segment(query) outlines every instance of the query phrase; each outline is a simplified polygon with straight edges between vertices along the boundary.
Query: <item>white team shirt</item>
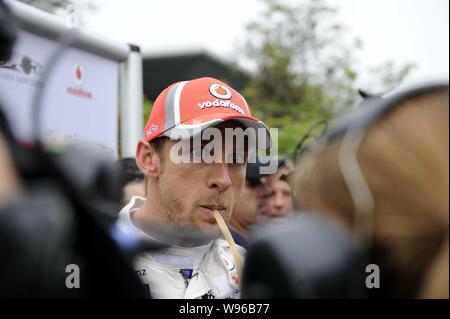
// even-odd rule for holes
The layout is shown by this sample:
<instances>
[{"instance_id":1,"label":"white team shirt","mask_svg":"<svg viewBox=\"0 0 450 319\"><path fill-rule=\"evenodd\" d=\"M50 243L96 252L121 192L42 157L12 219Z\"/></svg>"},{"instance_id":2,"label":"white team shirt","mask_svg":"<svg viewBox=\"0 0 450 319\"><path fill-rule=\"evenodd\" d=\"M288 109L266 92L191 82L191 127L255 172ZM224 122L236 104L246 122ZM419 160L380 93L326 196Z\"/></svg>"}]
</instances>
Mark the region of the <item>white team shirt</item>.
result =
<instances>
[{"instance_id":1,"label":"white team shirt","mask_svg":"<svg viewBox=\"0 0 450 319\"><path fill-rule=\"evenodd\" d=\"M201 298L205 299L220 298L239 298L239 280L236 269L228 243L223 239L217 239L205 245L193 247L186 247L172 246L161 251L141 254L135 262L135 268L139 277L150 290L152 298L161 299L192 299ZM124 232L137 234L138 236L151 237L135 226L131 219L132 214L138 210L145 202L144 198L135 196L120 212L117 222L117 227ZM244 261L245 251L243 247L237 246L241 261ZM182 273L190 273L192 268L192 275L189 280Z\"/></svg>"}]
</instances>

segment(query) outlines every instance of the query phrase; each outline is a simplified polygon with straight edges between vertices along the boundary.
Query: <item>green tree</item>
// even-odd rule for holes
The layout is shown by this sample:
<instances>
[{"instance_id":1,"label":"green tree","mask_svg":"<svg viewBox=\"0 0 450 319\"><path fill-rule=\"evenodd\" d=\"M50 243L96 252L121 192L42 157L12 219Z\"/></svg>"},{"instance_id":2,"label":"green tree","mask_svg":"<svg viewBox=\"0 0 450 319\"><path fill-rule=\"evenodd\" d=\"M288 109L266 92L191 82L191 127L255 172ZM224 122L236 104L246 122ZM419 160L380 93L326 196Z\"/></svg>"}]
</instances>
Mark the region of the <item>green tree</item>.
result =
<instances>
[{"instance_id":1,"label":"green tree","mask_svg":"<svg viewBox=\"0 0 450 319\"><path fill-rule=\"evenodd\" d=\"M76 26L81 27L84 25L83 20L83 13L88 11L92 12L98 10L98 8L94 0L17 0L19 1L47 12L52 14L59 15L65 17L72 17L74 22Z\"/></svg>"},{"instance_id":2,"label":"green tree","mask_svg":"<svg viewBox=\"0 0 450 319\"><path fill-rule=\"evenodd\" d=\"M144 128L149 118L153 104L146 96L144 96L143 109L143 122Z\"/></svg>"},{"instance_id":3,"label":"green tree","mask_svg":"<svg viewBox=\"0 0 450 319\"><path fill-rule=\"evenodd\" d=\"M40 9L47 12L52 13L56 12L58 10L65 9L70 6L73 5L74 1L70 0L19 0L19 1Z\"/></svg>"},{"instance_id":4,"label":"green tree","mask_svg":"<svg viewBox=\"0 0 450 319\"><path fill-rule=\"evenodd\" d=\"M414 64L407 64L400 66L396 65L391 61L389 61L369 69L369 73L375 81L370 87L373 92L371 93L381 93L389 91L395 88L398 84L403 82L408 76L416 67Z\"/></svg>"},{"instance_id":5,"label":"green tree","mask_svg":"<svg viewBox=\"0 0 450 319\"><path fill-rule=\"evenodd\" d=\"M356 66L355 52L363 45L359 39L346 40L346 29L335 21L337 10L327 5L324 0L312 0L295 3L278 0L261 0L264 8L262 15L246 27L246 40L242 49L245 58L253 62L256 67L255 74L244 91L255 115L263 119L269 126L279 128L279 152L283 154L291 153L299 140L311 124L322 118L327 118L346 107L354 105L358 98L355 82L358 78ZM391 87L403 80L413 68L408 66L398 68L391 63L372 71Z\"/></svg>"}]
</instances>

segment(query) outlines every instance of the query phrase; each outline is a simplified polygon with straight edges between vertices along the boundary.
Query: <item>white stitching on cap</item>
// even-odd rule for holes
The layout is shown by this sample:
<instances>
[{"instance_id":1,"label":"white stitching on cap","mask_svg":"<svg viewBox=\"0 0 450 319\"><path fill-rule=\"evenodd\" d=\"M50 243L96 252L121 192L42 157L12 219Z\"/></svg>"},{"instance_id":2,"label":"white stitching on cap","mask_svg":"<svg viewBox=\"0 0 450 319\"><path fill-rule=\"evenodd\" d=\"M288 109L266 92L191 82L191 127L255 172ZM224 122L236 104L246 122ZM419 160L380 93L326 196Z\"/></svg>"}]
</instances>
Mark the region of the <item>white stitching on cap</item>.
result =
<instances>
[{"instance_id":1,"label":"white stitching on cap","mask_svg":"<svg viewBox=\"0 0 450 319\"><path fill-rule=\"evenodd\" d=\"M174 100L174 107L175 125L181 124L180 123L180 100L181 92L184 87L188 81L183 81L185 82L181 82L177 89L175 93Z\"/></svg>"}]
</instances>

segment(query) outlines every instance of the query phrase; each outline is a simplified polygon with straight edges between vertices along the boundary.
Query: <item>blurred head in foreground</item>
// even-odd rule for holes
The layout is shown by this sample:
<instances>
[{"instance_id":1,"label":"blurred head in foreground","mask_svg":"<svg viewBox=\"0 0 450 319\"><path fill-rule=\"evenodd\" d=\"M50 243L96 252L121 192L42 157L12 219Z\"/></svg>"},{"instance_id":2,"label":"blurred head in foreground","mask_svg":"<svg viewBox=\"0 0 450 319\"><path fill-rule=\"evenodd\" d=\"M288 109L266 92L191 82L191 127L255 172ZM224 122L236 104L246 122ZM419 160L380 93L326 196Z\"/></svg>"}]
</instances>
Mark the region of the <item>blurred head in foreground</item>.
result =
<instances>
[{"instance_id":1,"label":"blurred head in foreground","mask_svg":"<svg viewBox=\"0 0 450 319\"><path fill-rule=\"evenodd\" d=\"M329 139L326 146L314 152L308 152L300 158L290 179L296 193L296 202L301 209L324 215L343 225L354 234L368 236L370 250L373 257L372 261L380 267L382 295L394 297L448 298L449 280L448 274L449 184L449 106L447 85L435 90L405 98L383 115L371 122L355 140L362 137L356 144L341 138ZM362 225L371 225L366 230Z\"/></svg>"}]
</instances>

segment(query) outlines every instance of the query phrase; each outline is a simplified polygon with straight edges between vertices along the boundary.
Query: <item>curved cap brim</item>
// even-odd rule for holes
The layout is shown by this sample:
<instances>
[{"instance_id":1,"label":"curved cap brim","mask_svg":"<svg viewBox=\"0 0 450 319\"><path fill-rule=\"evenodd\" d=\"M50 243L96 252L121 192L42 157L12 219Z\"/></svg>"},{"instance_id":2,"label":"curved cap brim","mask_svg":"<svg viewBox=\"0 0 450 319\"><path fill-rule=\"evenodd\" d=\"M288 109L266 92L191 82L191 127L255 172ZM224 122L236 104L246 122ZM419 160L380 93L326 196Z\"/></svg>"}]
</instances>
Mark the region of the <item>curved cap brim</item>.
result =
<instances>
[{"instance_id":1,"label":"curved cap brim","mask_svg":"<svg viewBox=\"0 0 450 319\"><path fill-rule=\"evenodd\" d=\"M190 120L191 123L187 124L183 123L177 125L164 131L161 135L168 137L173 140L189 139L189 138L197 136L206 129L210 127L213 127L221 123L232 120L237 122L243 126L246 134L253 135L255 139L255 146L260 149L267 150L271 148L272 144L272 139L269 128L261 121L256 118L243 115L231 115L228 113L221 116L216 114L213 119L207 117L201 118L197 118L194 120Z\"/></svg>"}]
</instances>

